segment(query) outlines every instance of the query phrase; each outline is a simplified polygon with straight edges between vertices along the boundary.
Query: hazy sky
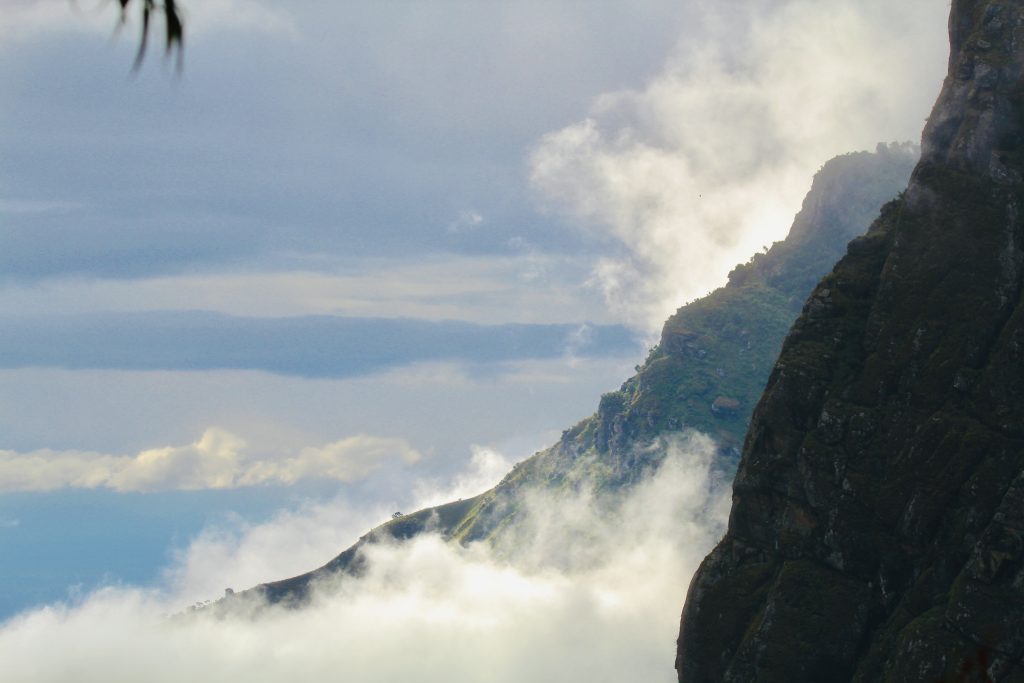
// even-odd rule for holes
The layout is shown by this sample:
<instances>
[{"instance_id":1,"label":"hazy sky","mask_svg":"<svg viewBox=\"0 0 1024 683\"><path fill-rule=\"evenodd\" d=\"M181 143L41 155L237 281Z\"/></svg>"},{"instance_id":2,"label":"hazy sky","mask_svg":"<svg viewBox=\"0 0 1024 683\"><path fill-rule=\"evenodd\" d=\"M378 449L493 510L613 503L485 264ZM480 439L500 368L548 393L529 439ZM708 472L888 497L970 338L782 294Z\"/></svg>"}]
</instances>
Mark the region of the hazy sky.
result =
<instances>
[{"instance_id":1,"label":"hazy sky","mask_svg":"<svg viewBox=\"0 0 1024 683\"><path fill-rule=\"evenodd\" d=\"M507 464L549 444L630 374L667 313L723 282L731 267L785 234L815 171L832 156L893 140L917 140L946 68L946 0L733 0L294 1L184 0L187 48L181 76L153 48L140 72L130 76L138 21L114 38L114 4L88 0L0 0L0 330L0 545L16 549L0 555L1 614L103 583L161 583L164 569L211 537L194 538L209 523L251 524L322 509L345 521L300 558L327 557L387 512L494 482ZM246 574L248 580L280 578L269 560Z\"/></svg>"}]
</instances>

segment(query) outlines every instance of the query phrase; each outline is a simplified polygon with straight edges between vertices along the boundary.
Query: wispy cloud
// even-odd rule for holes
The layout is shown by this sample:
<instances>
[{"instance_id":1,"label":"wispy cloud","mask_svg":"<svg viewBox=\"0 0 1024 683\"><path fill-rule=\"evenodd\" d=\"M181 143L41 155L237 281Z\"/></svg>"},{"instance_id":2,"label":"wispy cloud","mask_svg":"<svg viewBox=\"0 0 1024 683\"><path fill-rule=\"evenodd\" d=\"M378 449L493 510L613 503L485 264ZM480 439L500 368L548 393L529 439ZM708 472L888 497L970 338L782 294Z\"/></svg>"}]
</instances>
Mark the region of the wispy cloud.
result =
<instances>
[{"instance_id":1,"label":"wispy cloud","mask_svg":"<svg viewBox=\"0 0 1024 683\"><path fill-rule=\"evenodd\" d=\"M474 496L494 486L513 466L512 462L495 449L473 444L471 448L471 458L466 469L449 482L444 483L436 479L418 479L414 485L414 508L421 509Z\"/></svg>"},{"instance_id":2,"label":"wispy cloud","mask_svg":"<svg viewBox=\"0 0 1024 683\"><path fill-rule=\"evenodd\" d=\"M790 0L782 3L707 3L700 37L689 36L665 66L643 89L608 93L596 100L588 118L542 137L531 158L533 184L548 201L577 218L581 227L611 240L621 251L596 263L593 278L609 302L631 320L655 328L674 308L721 283L733 265L785 234L816 169L835 154L873 148L879 140L916 139L942 79L946 47L944 6L936 0L913 0L906 3Z\"/></svg>"},{"instance_id":3,"label":"wispy cloud","mask_svg":"<svg viewBox=\"0 0 1024 683\"><path fill-rule=\"evenodd\" d=\"M271 484L288 485L304 480L323 479L352 483L365 478L391 458L412 466L422 457L403 439L361 435L351 436L323 446L304 448L295 454L279 457L247 455L245 441L228 432L211 427L193 444L149 449L130 457L91 452L42 450L26 453L0 450L0 491L46 491L64 488L105 488L117 491L142 491L222 489Z\"/></svg>"},{"instance_id":4,"label":"wispy cloud","mask_svg":"<svg viewBox=\"0 0 1024 683\"><path fill-rule=\"evenodd\" d=\"M482 214L475 210L469 209L460 212L457 218L447 226L447 232L455 234L473 230L481 226L484 222L484 218Z\"/></svg>"},{"instance_id":5,"label":"wispy cloud","mask_svg":"<svg viewBox=\"0 0 1024 683\"><path fill-rule=\"evenodd\" d=\"M181 370L248 369L310 377L350 377L423 361L453 360L472 364L558 357L567 354L598 356L633 355L639 348L632 331L622 326L588 326L585 338L579 337L577 325L508 325L486 326L456 321L429 321L393 318L354 318L338 316L295 316L280 318L245 318L193 311L16 317L4 320L5 333L0 340L0 367L60 367L76 369Z\"/></svg>"},{"instance_id":6,"label":"wispy cloud","mask_svg":"<svg viewBox=\"0 0 1024 683\"><path fill-rule=\"evenodd\" d=\"M305 315L396 316L434 320L456 319L486 324L509 323L545 323L587 320L599 323L617 322L581 283L587 276L587 263L578 258L545 254L534 249L514 256L420 256L416 258L372 258L342 265L323 255L318 263L301 262L286 270L146 277L137 279L54 278L45 281L13 282L0 290L0 314L14 315L42 311L60 314L88 312L198 309L240 316L264 317Z\"/></svg>"},{"instance_id":7,"label":"wispy cloud","mask_svg":"<svg viewBox=\"0 0 1024 683\"><path fill-rule=\"evenodd\" d=\"M438 476L460 467L470 443L501 447L519 458L555 440L562 429L594 411L596 397L619 386L639 359L639 353L601 358L559 358L478 365L455 362L424 363L390 368L378 373L346 378L315 379L250 371L227 370L196 372L33 369L0 370L0 430L5 438L0 447L25 453L47 448L60 451L71 449L130 455L155 445L180 445L193 442L205 427L214 425L245 438L251 449L263 454L295 454L305 447L330 443L343 436L363 433L404 438L429 457L415 469L418 476ZM390 467L386 469L387 481L401 481L399 491L413 472Z\"/></svg>"},{"instance_id":8,"label":"wispy cloud","mask_svg":"<svg viewBox=\"0 0 1024 683\"><path fill-rule=\"evenodd\" d=\"M0 655L12 680L62 681L71 670L79 681L282 680L319 680L344 674L345 679L370 682L399 680L512 683L527 680L613 680L674 681L672 645L688 577L723 529L728 505L728 489L708 480L711 452L700 438L670 443L667 463L657 476L639 485L614 515L581 503L572 514L568 535L546 537L536 553L524 546L524 553L534 559L547 553L548 541L558 543L560 553L555 562L519 564L493 556L484 546L456 547L430 535L400 546L382 545L370 549L371 571L365 576L322 588L310 607L299 611L270 609L257 618L204 616L167 620L160 615L182 608L181 598L199 599L189 585L193 570L205 576L203 585L243 587L234 580L262 562L259 555L307 552L309 526L291 514L232 541L208 537L194 547L188 570L173 576L180 584L172 595L124 589L103 590L72 606L56 606L21 615L0 627ZM556 518L566 500L557 498L533 500L529 514ZM339 548L323 547L325 560ZM323 526L327 518L311 514Z\"/></svg>"}]
</instances>

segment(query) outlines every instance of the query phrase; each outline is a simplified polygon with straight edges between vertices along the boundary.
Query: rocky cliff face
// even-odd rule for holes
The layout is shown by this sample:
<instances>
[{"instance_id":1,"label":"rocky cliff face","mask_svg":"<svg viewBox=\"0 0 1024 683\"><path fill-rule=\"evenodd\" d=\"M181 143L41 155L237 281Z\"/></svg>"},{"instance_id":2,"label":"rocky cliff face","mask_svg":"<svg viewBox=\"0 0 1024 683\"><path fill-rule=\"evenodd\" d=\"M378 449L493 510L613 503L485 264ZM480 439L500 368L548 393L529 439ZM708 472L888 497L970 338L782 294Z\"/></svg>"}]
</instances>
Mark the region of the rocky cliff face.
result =
<instances>
[{"instance_id":1,"label":"rocky cliff face","mask_svg":"<svg viewBox=\"0 0 1024 683\"><path fill-rule=\"evenodd\" d=\"M666 323L659 344L621 389L602 396L597 413L564 432L558 443L517 465L496 487L476 497L411 513L379 526L321 568L297 577L263 585L256 589L274 601L302 599L313 580L338 571L359 573L363 567L362 545L389 538L406 539L430 529L455 542L485 541L513 556L522 532L517 520L525 493L538 490L554 496L571 496L582 488L607 496L611 508L616 494L658 466L665 450L656 447L660 439L687 428L713 434L721 445L717 466L723 477L733 477L743 434L786 333L812 287L843 252L848 241L862 232L878 214L878 207L905 186L919 153L912 145L880 145L874 153L859 152L832 159L820 170L788 237L731 272L728 285L679 309Z\"/></svg>"},{"instance_id":2,"label":"rocky cliff face","mask_svg":"<svg viewBox=\"0 0 1024 683\"><path fill-rule=\"evenodd\" d=\"M728 532L694 577L683 613L677 661L680 681L1024 681L1024 315L1024 223L1024 3L1020 0L953 0L950 71L923 137L922 157L907 188L814 291L790 333L751 421L738 471Z\"/></svg>"}]
</instances>

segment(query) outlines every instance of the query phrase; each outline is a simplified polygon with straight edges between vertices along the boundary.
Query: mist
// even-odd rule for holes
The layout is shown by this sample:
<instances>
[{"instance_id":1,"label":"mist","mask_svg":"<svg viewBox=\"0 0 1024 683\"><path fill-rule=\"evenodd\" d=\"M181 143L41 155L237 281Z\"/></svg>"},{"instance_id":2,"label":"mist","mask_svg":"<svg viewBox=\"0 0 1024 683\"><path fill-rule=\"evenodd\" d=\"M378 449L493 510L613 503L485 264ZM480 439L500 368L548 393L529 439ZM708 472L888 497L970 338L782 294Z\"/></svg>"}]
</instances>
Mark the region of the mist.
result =
<instances>
[{"instance_id":1,"label":"mist","mask_svg":"<svg viewBox=\"0 0 1024 683\"><path fill-rule=\"evenodd\" d=\"M791 1L767 3L750 1L702 6L701 29L683 38L660 72L641 88L606 93L595 100L587 117L541 138L530 157L531 179L541 201L575 221L577 228L609 243L609 254L594 262L591 281L622 320L655 331L675 308L723 284L730 268L785 235L817 169L836 154L874 149L878 142L917 140L944 75L947 46L944 7L936 0L914 0L899 3L838 0L826 2Z\"/></svg>"},{"instance_id":2,"label":"mist","mask_svg":"<svg viewBox=\"0 0 1024 683\"><path fill-rule=\"evenodd\" d=\"M463 547L448 544L433 534L399 545L380 544L367 548L371 570L361 578L344 577L317 588L311 605L299 611L261 605L255 616L239 613L224 617L183 609L213 586L243 588L236 580L286 569L284 557L307 561L319 550L321 563L340 550L335 539L308 533L313 529L355 529L366 521L330 505L284 514L266 525L203 534L169 568L162 588L109 587L74 601L21 614L0 627L0 657L11 680L53 681L310 680L393 681L407 678L422 681L625 680L674 681L671 653L681 605L691 573L723 531L728 507L727 487L710 475L714 444L705 437L689 433L666 441L664 465L611 507L585 492L577 496L531 494L523 527L537 531L535 544L518 545L512 554L480 544Z\"/></svg>"}]
</instances>

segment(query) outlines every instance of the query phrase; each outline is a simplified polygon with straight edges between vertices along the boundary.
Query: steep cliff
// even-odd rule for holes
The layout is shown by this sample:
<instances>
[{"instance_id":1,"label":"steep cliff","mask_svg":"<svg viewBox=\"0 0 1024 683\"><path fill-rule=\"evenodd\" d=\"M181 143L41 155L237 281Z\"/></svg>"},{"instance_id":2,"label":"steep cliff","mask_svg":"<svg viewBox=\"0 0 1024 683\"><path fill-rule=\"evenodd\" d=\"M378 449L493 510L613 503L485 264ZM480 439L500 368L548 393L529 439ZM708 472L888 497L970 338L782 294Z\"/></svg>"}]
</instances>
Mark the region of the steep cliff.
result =
<instances>
[{"instance_id":1,"label":"steep cliff","mask_svg":"<svg viewBox=\"0 0 1024 683\"><path fill-rule=\"evenodd\" d=\"M1024 226L1020 217L1024 202L1024 3L1020 0L953 0L949 73L923 136L922 157L903 196L885 207L880 218L814 290L788 337L751 421L735 483L728 533L694 576L683 612L677 660L680 681L1024 681L1024 337Z\"/></svg>"},{"instance_id":2,"label":"steep cliff","mask_svg":"<svg viewBox=\"0 0 1024 683\"><path fill-rule=\"evenodd\" d=\"M498 486L478 496L405 515L379 526L318 570L286 580L261 585L255 589L274 601L302 599L313 579L341 571L358 573L363 568L362 545L389 538L407 539L429 528L456 542L484 541L514 554L524 493L539 489L554 495L571 495L583 487L611 497L657 466L665 452L655 446L660 438L691 427L713 435L721 445L718 466L722 476L732 478L739 453L739 446L755 402L762 391L785 334L812 287L840 256L849 240L863 233L882 205L904 187L919 154L915 146L879 145L876 151L848 154L831 160L819 171L787 238L731 272L728 285L679 309L666 323L659 343L620 390L604 395L596 413L565 432L557 444L518 464Z\"/></svg>"}]
</instances>

